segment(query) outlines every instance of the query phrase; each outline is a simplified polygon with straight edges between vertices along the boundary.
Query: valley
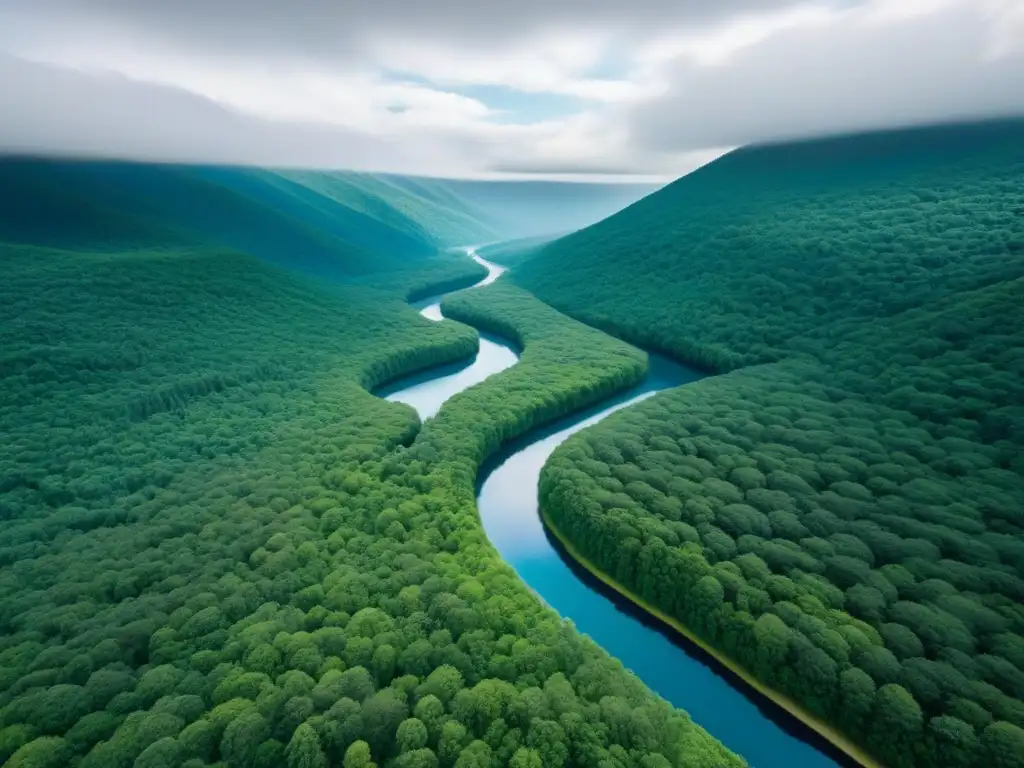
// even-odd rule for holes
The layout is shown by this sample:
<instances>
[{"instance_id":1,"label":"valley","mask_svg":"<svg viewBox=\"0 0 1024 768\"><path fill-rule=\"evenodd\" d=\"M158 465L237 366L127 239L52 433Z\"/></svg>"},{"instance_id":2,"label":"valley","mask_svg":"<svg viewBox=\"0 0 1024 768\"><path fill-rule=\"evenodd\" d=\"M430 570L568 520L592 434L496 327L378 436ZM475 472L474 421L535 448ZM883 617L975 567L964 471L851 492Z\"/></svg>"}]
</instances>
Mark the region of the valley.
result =
<instances>
[{"instance_id":1,"label":"valley","mask_svg":"<svg viewBox=\"0 0 1024 768\"><path fill-rule=\"evenodd\" d=\"M0 161L0 343L0 761L17 768L319 766L410 768L751 766L1021 766L1024 759L1024 444L1024 245L1024 123L1011 120L920 128L739 149L605 218L624 190L529 189L378 175L26 160ZM596 218L567 235L508 229L518 220L549 221L559 196Z\"/></svg>"}]
</instances>

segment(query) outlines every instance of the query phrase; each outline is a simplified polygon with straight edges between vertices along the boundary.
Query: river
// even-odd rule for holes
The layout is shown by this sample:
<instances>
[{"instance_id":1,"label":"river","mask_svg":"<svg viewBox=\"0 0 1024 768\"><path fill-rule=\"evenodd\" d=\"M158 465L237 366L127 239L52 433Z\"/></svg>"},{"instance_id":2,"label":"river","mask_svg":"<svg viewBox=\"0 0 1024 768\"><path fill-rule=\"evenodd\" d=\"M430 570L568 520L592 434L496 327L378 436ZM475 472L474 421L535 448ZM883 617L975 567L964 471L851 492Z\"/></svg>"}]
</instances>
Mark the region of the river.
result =
<instances>
[{"instance_id":1,"label":"river","mask_svg":"<svg viewBox=\"0 0 1024 768\"><path fill-rule=\"evenodd\" d=\"M829 768L837 765L836 752L823 739L783 714L674 632L618 596L614 596L567 556L563 558L558 545L544 528L539 515L537 492L539 474L548 457L567 437L616 411L663 390L697 381L704 374L652 353L647 378L630 391L509 443L483 466L478 483L477 503L485 533L503 558L542 600L619 660L659 695L690 714L692 719L755 768ZM424 420L436 414L446 399L517 362L515 348L499 338L481 334L480 351L472 361L457 368L441 368L399 381L377 394L412 405ZM439 295L417 304L425 318L442 320ZM505 270L468 250L469 254L490 271L478 286L495 281Z\"/></svg>"},{"instance_id":2,"label":"river","mask_svg":"<svg viewBox=\"0 0 1024 768\"><path fill-rule=\"evenodd\" d=\"M517 363L518 355L513 346L501 338L480 331L479 351L470 361L434 368L393 382L375 393L390 401L402 402L412 406L423 421L434 416L445 401L455 394ZM443 321L440 304L446 293L426 298L411 305L419 309L422 316L433 321ZM488 275L472 287L476 288L492 283L505 272L505 268L487 261L469 249L470 256L488 270Z\"/></svg>"}]
</instances>

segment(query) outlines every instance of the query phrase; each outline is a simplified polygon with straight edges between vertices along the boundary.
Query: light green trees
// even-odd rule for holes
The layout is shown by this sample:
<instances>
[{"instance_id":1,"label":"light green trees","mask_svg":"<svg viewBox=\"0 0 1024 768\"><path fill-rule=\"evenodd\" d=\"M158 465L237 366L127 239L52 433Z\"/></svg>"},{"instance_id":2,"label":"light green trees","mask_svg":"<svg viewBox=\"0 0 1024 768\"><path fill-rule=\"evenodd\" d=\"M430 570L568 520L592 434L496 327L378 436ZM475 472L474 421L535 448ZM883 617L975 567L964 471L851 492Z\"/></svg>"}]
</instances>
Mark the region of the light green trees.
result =
<instances>
[{"instance_id":1,"label":"light green trees","mask_svg":"<svg viewBox=\"0 0 1024 768\"><path fill-rule=\"evenodd\" d=\"M296 728L287 746L285 754L288 768L324 768L328 765L327 758L323 751L319 738L316 732L309 724L303 723Z\"/></svg>"}]
</instances>

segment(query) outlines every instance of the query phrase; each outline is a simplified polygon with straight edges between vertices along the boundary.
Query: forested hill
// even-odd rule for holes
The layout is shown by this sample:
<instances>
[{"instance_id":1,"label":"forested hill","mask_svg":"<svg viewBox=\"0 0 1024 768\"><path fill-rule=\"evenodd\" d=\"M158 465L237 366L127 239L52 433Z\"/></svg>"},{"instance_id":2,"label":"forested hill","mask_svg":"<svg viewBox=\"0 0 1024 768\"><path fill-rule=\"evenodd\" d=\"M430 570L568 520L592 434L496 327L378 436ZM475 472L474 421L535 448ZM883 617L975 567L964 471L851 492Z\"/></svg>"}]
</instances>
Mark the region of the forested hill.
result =
<instances>
[{"instance_id":1,"label":"forested hill","mask_svg":"<svg viewBox=\"0 0 1024 768\"><path fill-rule=\"evenodd\" d=\"M718 371L781 358L796 336L832 324L891 315L961 290L974 288L1024 275L1021 169L1024 158L1024 120L924 128L746 148L730 153L600 223L556 241L515 273L515 280L565 311Z\"/></svg>"},{"instance_id":2,"label":"forested hill","mask_svg":"<svg viewBox=\"0 0 1024 768\"><path fill-rule=\"evenodd\" d=\"M493 238L494 232L471 206L450 195L440 203L427 182L408 189L357 174L271 171L262 169L204 167L111 162L85 162L22 158L0 159L0 241L77 250L171 246L232 248L280 265L320 276L347 278L390 269L430 257L448 246Z\"/></svg>"},{"instance_id":3,"label":"forested hill","mask_svg":"<svg viewBox=\"0 0 1024 768\"><path fill-rule=\"evenodd\" d=\"M243 253L206 248L82 251L0 244L0 764L8 768L530 768L567 765L636 768L742 768L743 763L536 599L486 540L474 503L473 484L480 462L499 442L618 390L643 376L643 354L546 308L526 292L495 286L467 292L454 309L462 318L506 330L526 348L520 363L461 394L424 430L413 408L374 397L367 390L397 376L470 357L477 351L477 333L462 323L426 321L403 302L405 270L391 291L291 274Z\"/></svg>"},{"instance_id":4,"label":"forested hill","mask_svg":"<svg viewBox=\"0 0 1024 768\"><path fill-rule=\"evenodd\" d=\"M665 613L728 660L893 767L1024 766L1024 294L1024 121L931 128L746 149L733 153L600 224L551 244L510 273L552 304L628 337L724 373L632 406L568 440L552 457L541 476L541 504L548 521L594 568Z\"/></svg>"}]
</instances>

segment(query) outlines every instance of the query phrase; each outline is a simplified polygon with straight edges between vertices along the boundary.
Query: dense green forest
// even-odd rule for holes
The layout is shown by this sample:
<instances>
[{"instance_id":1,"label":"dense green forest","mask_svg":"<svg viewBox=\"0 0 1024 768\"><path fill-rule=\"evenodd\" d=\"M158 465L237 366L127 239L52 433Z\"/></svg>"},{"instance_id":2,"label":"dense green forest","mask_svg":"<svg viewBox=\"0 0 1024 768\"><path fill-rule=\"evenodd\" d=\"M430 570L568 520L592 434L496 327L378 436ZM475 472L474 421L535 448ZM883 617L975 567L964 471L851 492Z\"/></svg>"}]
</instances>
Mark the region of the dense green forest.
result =
<instances>
[{"instance_id":1,"label":"dense green forest","mask_svg":"<svg viewBox=\"0 0 1024 768\"><path fill-rule=\"evenodd\" d=\"M221 247L59 248L45 244L0 247L0 762L12 768L148 768L255 767L534 768L556 765L644 768L741 766L730 753L537 600L487 543L476 514L473 483L478 465L500 441L639 380L646 367L643 353L566 318L516 288L494 286L451 299L445 311L514 338L523 350L522 362L455 398L422 432L414 410L370 396L371 388L417 368L467 357L476 350L476 331L462 324L425 321L403 303L406 296L468 279L478 267L433 258L394 274L391 286L322 282Z\"/></svg>"},{"instance_id":2,"label":"dense green forest","mask_svg":"<svg viewBox=\"0 0 1024 768\"><path fill-rule=\"evenodd\" d=\"M1024 766L1024 122L1006 122L916 130L740 149L604 222L551 244L511 273L513 278L561 310L725 375L657 395L575 436L556 452L541 476L541 500L546 517L591 563L805 708L831 722L891 766Z\"/></svg>"},{"instance_id":3,"label":"dense green forest","mask_svg":"<svg viewBox=\"0 0 1024 768\"><path fill-rule=\"evenodd\" d=\"M954 293L1024 276L1024 238L1022 234L1024 122L1013 121L972 126L943 127L737 150L683 178L611 218L552 243L513 273L516 281L556 307L615 334L719 371L786 358L796 350L815 351L825 333L839 333L867 320L895 314ZM813 337L807 345L799 342L806 333Z\"/></svg>"},{"instance_id":4,"label":"dense green forest","mask_svg":"<svg viewBox=\"0 0 1024 768\"><path fill-rule=\"evenodd\" d=\"M441 205L432 220L422 214L434 204L405 190L367 189L354 174L287 174L257 169L16 158L0 158L0 241L67 249L116 250L161 247L215 248L243 251L284 267L324 277L348 280L384 270L403 270L411 260L422 261L435 256L439 250L464 242L463 237L486 237L491 230L481 225L468 230L459 219L450 221ZM421 209L413 211L410 199L417 200ZM461 218L471 215L468 206Z\"/></svg>"},{"instance_id":5,"label":"dense green forest","mask_svg":"<svg viewBox=\"0 0 1024 768\"><path fill-rule=\"evenodd\" d=\"M619 210L650 190L637 185L475 182L338 171L314 171L55 159L0 156L0 241L68 249L134 249L153 246L241 250L284 267L334 279L351 280L384 270L401 271L412 260L426 259L448 248L583 226Z\"/></svg>"}]
</instances>

